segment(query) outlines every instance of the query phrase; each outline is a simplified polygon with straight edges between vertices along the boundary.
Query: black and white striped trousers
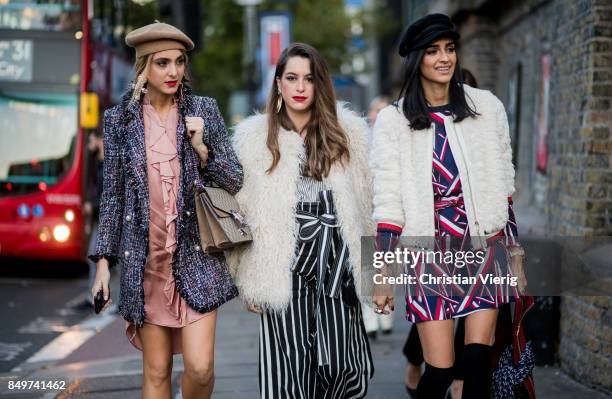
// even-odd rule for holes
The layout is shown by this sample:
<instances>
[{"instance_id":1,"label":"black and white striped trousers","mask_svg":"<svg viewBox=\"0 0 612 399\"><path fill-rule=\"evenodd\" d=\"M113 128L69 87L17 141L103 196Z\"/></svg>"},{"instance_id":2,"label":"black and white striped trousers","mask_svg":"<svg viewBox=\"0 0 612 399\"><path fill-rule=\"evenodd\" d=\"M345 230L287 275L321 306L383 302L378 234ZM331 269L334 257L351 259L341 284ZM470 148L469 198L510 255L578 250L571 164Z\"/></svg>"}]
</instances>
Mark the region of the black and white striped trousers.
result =
<instances>
[{"instance_id":1,"label":"black and white striped trousers","mask_svg":"<svg viewBox=\"0 0 612 399\"><path fill-rule=\"evenodd\" d=\"M296 253L297 259L293 274L292 289L292 298L286 311L262 313L260 327L260 373L259 378L261 397L265 399L329 399L362 398L366 396L369 381L374 371L370 350L351 274L347 269L342 275L342 284L336 295L317 294L317 276L314 272L315 267L304 267L313 262L319 243L315 241L306 244L298 242ZM344 247L338 228L334 228L332 232L331 253L328 260L328 267L325 279L330 278L336 254ZM323 339L326 352L325 361L322 366L320 351L318 338ZM298 209L313 209L313 203L300 203ZM315 215L321 212L320 208L314 210ZM317 322L317 311L320 317Z\"/></svg>"}]
</instances>

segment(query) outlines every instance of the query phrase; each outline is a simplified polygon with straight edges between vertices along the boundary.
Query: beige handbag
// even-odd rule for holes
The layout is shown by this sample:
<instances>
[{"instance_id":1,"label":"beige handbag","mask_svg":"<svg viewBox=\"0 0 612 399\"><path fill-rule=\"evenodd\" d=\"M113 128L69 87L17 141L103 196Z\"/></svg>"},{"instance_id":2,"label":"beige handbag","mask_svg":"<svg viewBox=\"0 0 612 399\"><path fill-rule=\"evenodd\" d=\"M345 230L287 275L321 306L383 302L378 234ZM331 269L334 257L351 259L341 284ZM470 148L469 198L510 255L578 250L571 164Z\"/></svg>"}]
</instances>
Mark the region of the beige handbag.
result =
<instances>
[{"instance_id":1,"label":"beige handbag","mask_svg":"<svg viewBox=\"0 0 612 399\"><path fill-rule=\"evenodd\" d=\"M196 209L201 242L203 250L207 253L221 252L242 245L252 242L252 234L240 210L238 203L234 197L222 188L216 187L205 187L203 191L196 193L195 197Z\"/></svg>"}]
</instances>

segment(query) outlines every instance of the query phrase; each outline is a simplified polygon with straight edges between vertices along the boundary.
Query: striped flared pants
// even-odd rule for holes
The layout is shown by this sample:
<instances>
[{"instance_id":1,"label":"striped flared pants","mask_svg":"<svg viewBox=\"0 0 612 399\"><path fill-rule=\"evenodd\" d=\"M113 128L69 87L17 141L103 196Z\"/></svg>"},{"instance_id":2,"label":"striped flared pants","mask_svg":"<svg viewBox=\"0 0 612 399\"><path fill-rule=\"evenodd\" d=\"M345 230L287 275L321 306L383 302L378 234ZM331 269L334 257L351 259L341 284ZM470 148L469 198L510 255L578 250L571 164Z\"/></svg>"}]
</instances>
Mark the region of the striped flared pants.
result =
<instances>
[{"instance_id":1,"label":"striped flared pants","mask_svg":"<svg viewBox=\"0 0 612 399\"><path fill-rule=\"evenodd\" d=\"M329 399L362 398L366 396L369 381L374 372L369 345L351 273L345 269L339 278L341 282L334 294L322 289L317 291L319 274L315 273L315 265L323 244L316 239L307 242L298 242L292 284L292 297L287 308L281 312L269 312L262 314L260 323L259 364L259 378L261 397L265 399ZM346 248L343 243L337 227L333 227L319 238L328 237L330 245L324 280L331 280L334 270L334 261ZM299 207L307 206L311 216L330 215L325 209L313 209L312 203L300 203ZM326 218L322 223L332 227L333 218Z\"/></svg>"}]
</instances>

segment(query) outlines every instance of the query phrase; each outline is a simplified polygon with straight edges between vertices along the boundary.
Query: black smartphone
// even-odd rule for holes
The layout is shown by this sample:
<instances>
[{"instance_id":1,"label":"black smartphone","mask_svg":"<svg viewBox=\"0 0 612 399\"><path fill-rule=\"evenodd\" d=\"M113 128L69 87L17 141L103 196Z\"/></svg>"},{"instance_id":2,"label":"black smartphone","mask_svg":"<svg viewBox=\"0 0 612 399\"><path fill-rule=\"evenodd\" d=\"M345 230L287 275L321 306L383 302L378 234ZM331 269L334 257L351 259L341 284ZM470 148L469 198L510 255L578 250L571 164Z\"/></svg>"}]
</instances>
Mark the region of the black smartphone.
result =
<instances>
[{"instance_id":1,"label":"black smartphone","mask_svg":"<svg viewBox=\"0 0 612 399\"><path fill-rule=\"evenodd\" d=\"M94 298L94 310L96 314L99 314L104 307L108 300L104 300L104 294L102 289L100 289ZM110 291L109 293L109 299L110 297Z\"/></svg>"}]
</instances>

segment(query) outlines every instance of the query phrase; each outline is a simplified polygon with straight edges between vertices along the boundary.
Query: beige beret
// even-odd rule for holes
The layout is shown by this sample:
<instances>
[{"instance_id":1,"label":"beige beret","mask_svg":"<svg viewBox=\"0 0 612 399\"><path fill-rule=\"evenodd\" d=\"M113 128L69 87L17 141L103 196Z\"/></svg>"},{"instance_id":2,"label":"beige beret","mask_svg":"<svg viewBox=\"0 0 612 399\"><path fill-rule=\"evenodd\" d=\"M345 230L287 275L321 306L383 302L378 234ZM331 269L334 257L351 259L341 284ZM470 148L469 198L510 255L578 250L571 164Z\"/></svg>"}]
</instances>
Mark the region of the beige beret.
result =
<instances>
[{"instance_id":1,"label":"beige beret","mask_svg":"<svg viewBox=\"0 0 612 399\"><path fill-rule=\"evenodd\" d=\"M136 52L136 57L139 57L166 50L176 49L188 51L194 49L194 44L192 40L180 30L173 26L165 23L156 22L131 31L126 37L125 41L128 46L135 48Z\"/></svg>"}]
</instances>

